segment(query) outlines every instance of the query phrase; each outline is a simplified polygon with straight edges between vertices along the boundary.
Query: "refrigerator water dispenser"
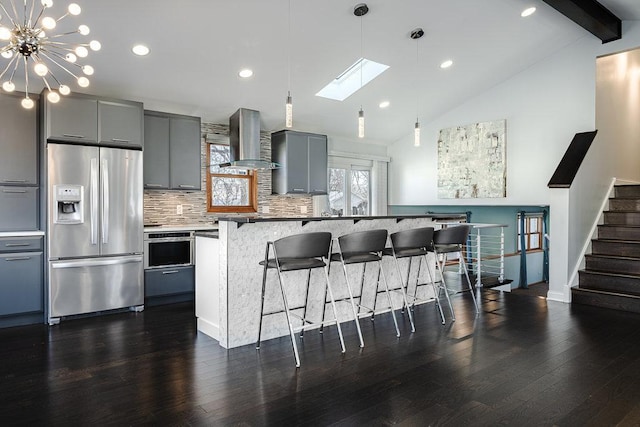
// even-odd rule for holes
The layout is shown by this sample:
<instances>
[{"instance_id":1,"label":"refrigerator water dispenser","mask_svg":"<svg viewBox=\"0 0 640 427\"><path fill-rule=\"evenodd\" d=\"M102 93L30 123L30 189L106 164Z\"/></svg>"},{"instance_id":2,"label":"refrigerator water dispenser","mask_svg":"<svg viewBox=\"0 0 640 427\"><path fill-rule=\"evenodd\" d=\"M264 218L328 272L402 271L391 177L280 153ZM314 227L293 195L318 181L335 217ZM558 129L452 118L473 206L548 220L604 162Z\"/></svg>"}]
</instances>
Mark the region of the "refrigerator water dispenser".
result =
<instances>
[{"instance_id":1,"label":"refrigerator water dispenser","mask_svg":"<svg viewBox=\"0 0 640 427\"><path fill-rule=\"evenodd\" d=\"M55 210L54 222L60 224L79 224L84 222L83 207L83 201L84 187L81 185L54 185L54 192L55 198L54 202Z\"/></svg>"}]
</instances>

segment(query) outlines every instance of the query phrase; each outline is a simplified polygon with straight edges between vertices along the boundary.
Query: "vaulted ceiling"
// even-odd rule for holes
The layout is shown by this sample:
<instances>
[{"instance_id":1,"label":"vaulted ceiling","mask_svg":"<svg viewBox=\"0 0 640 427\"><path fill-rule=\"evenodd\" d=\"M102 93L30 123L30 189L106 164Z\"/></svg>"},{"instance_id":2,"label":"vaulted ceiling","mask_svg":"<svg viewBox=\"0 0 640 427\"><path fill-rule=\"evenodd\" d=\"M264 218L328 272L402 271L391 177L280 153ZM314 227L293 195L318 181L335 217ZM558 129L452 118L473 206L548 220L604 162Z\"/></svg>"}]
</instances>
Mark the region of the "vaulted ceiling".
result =
<instances>
[{"instance_id":1,"label":"vaulted ceiling","mask_svg":"<svg viewBox=\"0 0 640 427\"><path fill-rule=\"evenodd\" d=\"M579 39L595 37L541 0L404 0L400 1L368 0L369 13L361 18L354 16L353 8L359 1L329 0L290 0L290 22L288 0L183 0L179 2L140 0L76 1L84 9L80 17L67 17L59 26L86 23L91 29L90 37L102 42L102 50L89 55L86 61L96 69L86 93L143 101L148 108L170 108L175 112L197 115L208 121L224 123L238 107L260 110L263 130L278 130L284 127L284 103L289 88L294 102L294 128L355 140L357 112L362 104L367 120L365 142L390 143L410 133L417 115L426 121L499 83ZM362 56L391 66L381 76L342 102L315 97L315 93L360 57L362 23ZM622 20L640 20L640 2L636 0L600 0L602 4ZM131 46L135 43L146 43L152 51L147 57L133 56ZM408 36L415 27L422 27L426 35L417 42ZM255 75L247 79L238 78L238 70L250 67ZM536 6L537 13L523 19L519 14L529 6ZM54 0L54 16L67 5L61 1ZM446 58L455 61L451 68L444 70L439 66ZM379 108L380 101L391 103L386 109Z\"/></svg>"}]
</instances>

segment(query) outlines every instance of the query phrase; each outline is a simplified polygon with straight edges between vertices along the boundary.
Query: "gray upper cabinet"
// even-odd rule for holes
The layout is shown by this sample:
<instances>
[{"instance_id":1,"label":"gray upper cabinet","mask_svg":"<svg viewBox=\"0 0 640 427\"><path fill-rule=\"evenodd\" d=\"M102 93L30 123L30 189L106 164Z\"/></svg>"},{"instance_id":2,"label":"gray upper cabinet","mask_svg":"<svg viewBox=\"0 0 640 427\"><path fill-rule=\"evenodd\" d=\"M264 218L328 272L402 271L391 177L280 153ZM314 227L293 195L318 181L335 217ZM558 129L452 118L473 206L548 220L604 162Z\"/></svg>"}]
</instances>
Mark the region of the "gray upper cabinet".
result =
<instances>
[{"instance_id":1,"label":"gray upper cabinet","mask_svg":"<svg viewBox=\"0 0 640 427\"><path fill-rule=\"evenodd\" d=\"M38 204L39 192L37 187L4 186L0 186L0 231L29 231L38 230L39 226Z\"/></svg>"},{"instance_id":2,"label":"gray upper cabinet","mask_svg":"<svg viewBox=\"0 0 640 427\"><path fill-rule=\"evenodd\" d=\"M98 127L99 143L104 144L131 147L141 147L143 142L143 108L141 103L126 101L116 101L98 100Z\"/></svg>"},{"instance_id":3,"label":"gray upper cabinet","mask_svg":"<svg viewBox=\"0 0 640 427\"><path fill-rule=\"evenodd\" d=\"M1 94L0 99L0 115L4 124L0 128L0 185L38 185L38 112L36 108L30 109L21 108L20 101L23 95L15 95Z\"/></svg>"},{"instance_id":4,"label":"gray upper cabinet","mask_svg":"<svg viewBox=\"0 0 640 427\"><path fill-rule=\"evenodd\" d=\"M70 97L64 97L57 103L45 102L46 129L45 133L48 140L81 143L96 143L98 140L98 126L97 122L98 118L97 110L98 110L97 99L86 97L68 96Z\"/></svg>"},{"instance_id":5,"label":"gray upper cabinet","mask_svg":"<svg viewBox=\"0 0 640 427\"><path fill-rule=\"evenodd\" d=\"M45 114L45 135L47 140L84 144L96 144L120 147L142 148L143 136L143 108L142 103L129 101L102 99L89 95L76 94L66 97L62 97L58 103L50 103L44 96Z\"/></svg>"},{"instance_id":6,"label":"gray upper cabinet","mask_svg":"<svg viewBox=\"0 0 640 427\"><path fill-rule=\"evenodd\" d=\"M144 125L145 145L143 153L144 173L144 187L150 189L169 189L169 118L145 114L144 119Z\"/></svg>"},{"instance_id":7,"label":"gray upper cabinet","mask_svg":"<svg viewBox=\"0 0 640 427\"><path fill-rule=\"evenodd\" d=\"M144 187L151 189L201 190L201 127L200 118L150 111L145 111Z\"/></svg>"},{"instance_id":8,"label":"gray upper cabinet","mask_svg":"<svg viewBox=\"0 0 640 427\"><path fill-rule=\"evenodd\" d=\"M188 190L201 188L201 169L200 165L201 141L200 119L192 117L172 117L170 120L170 184L171 188Z\"/></svg>"},{"instance_id":9,"label":"gray upper cabinet","mask_svg":"<svg viewBox=\"0 0 640 427\"><path fill-rule=\"evenodd\" d=\"M272 161L279 163L281 167L272 171L272 192L276 194L311 194L316 195L327 194L327 136L294 131L281 131L272 134L271 142L272 152Z\"/></svg>"}]
</instances>

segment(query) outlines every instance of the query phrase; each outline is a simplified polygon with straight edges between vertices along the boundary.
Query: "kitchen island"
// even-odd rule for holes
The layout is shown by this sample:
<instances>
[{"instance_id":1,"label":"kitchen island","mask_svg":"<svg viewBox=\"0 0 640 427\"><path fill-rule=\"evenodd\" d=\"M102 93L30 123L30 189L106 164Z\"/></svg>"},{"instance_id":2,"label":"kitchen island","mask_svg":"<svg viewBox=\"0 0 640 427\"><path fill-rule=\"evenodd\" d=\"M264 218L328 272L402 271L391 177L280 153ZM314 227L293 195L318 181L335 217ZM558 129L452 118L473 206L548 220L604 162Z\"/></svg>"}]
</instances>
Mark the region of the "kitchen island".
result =
<instances>
[{"instance_id":1,"label":"kitchen island","mask_svg":"<svg viewBox=\"0 0 640 427\"><path fill-rule=\"evenodd\" d=\"M203 232L196 233L196 313L198 330L219 341L220 345L226 348L232 348L256 342L260 317L260 299L263 269L258 263L264 259L266 242L295 234L307 232L328 231L335 237L354 232L375 229L386 229L390 233L413 228L433 226L439 229L438 222L456 222L465 220L464 215L444 215L433 214L412 216L338 217L279 218L258 216L219 217L219 234ZM318 319L322 316L324 281L320 272L313 272L311 279L307 317L311 319ZM300 306L304 304L306 271L286 273L287 295L291 306ZM275 271L268 271L264 312L275 311L282 307L282 300ZM288 328L283 314L265 317L263 325L263 340L288 335ZM342 269L339 264L333 263L330 270L330 278L336 299L344 298L348 293ZM366 271L363 305L372 306L375 282L377 278L377 268L369 266ZM385 259L383 263L390 289L399 286L399 278L395 266L390 259ZM349 321L353 317L349 303L342 302L337 304L340 321ZM349 273L353 283L359 283L362 272L362 266L350 266ZM394 307L399 308L403 305L400 293L392 293ZM332 317L332 311L326 305L327 320ZM384 307L386 299L378 298L378 303ZM421 292L428 292L428 287L420 287ZM403 276L406 271L406 264L402 264Z\"/></svg>"}]
</instances>

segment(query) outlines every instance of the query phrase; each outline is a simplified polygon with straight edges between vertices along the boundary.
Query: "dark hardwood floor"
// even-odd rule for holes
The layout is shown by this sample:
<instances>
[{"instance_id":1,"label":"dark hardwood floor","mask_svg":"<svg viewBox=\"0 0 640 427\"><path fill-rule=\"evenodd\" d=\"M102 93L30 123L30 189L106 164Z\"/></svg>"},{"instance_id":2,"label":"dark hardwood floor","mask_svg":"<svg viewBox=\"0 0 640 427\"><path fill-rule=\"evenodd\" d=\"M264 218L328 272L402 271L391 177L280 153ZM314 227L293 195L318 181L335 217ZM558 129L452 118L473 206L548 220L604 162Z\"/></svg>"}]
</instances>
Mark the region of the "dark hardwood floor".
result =
<instances>
[{"instance_id":1,"label":"dark hardwood floor","mask_svg":"<svg viewBox=\"0 0 640 427\"><path fill-rule=\"evenodd\" d=\"M468 293L453 298L458 321L441 326L433 303L416 307L417 332L411 334L407 320L401 322L402 338L396 338L389 315L379 315L374 323L362 320L366 348L359 350L353 322L343 324L348 352L340 354L335 328L326 328L324 336L311 330L301 345L302 368L295 368L288 337L266 341L259 352L251 345L227 351L210 338L196 332L193 305L185 304L148 308L142 313L126 313L66 321L55 327L40 325L0 330L0 426L27 425L265 425L454 425L493 426L497 425L640 426L640 315L584 306L573 306L524 295L485 290L481 296L481 313L475 318Z\"/></svg>"}]
</instances>

